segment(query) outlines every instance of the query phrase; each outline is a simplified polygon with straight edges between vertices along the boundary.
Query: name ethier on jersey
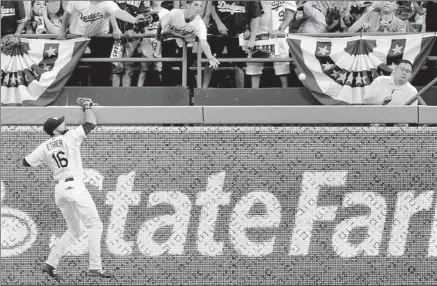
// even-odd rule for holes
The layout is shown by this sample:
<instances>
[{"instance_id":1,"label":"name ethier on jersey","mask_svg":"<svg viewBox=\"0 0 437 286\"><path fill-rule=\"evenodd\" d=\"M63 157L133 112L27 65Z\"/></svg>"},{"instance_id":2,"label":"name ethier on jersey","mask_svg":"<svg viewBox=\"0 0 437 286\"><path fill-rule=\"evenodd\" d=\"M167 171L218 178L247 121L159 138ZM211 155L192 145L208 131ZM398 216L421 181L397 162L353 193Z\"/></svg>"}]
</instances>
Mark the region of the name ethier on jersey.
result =
<instances>
[{"instance_id":1,"label":"name ethier on jersey","mask_svg":"<svg viewBox=\"0 0 437 286\"><path fill-rule=\"evenodd\" d=\"M225 2L227 1L219 1L217 5L217 8L219 12L228 12L232 15L235 13L246 13L246 9L245 6L241 6L234 4L236 3L229 4Z\"/></svg>"},{"instance_id":2,"label":"name ethier on jersey","mask_svg":"<svg viewBox=\"0 0 437 286\"><path fill-rule=\"evenodd\" d=\"M60 138L59 140L53 141L46 144L46 146L48 150L49 151L58 147L63 147L63 142Z\"/></svg>"}]
</instances>

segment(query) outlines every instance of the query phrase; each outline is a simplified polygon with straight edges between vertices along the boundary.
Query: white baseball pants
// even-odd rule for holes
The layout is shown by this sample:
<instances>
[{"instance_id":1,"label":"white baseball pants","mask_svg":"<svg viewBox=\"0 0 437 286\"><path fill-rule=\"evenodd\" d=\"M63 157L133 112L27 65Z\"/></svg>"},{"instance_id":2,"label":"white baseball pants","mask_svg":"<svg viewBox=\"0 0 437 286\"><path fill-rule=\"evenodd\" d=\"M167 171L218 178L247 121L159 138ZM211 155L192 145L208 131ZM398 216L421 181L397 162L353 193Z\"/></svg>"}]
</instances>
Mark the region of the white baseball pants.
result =
<instances>
[{"instance_id":1,"label":"white baseball pants","mask_svg":"<svg viewBox=\"0 0 437 286\"><path fill-rule=\"evenodd\" d=\"M52 249L48 258L47 263L56 268L60 260L74 239L79 239L82 233L81 220L88 231L89 247L89 269L93 269L102 270L101 255L101 237L103 230L103 226L101 221L95 204L90 194L83 183L81 179L75 179L69 182L61 181L55 186L55 200L56 204L60 209L67 224L68 229L62 236L56 245Z\"/></svg>"}]
</instances>

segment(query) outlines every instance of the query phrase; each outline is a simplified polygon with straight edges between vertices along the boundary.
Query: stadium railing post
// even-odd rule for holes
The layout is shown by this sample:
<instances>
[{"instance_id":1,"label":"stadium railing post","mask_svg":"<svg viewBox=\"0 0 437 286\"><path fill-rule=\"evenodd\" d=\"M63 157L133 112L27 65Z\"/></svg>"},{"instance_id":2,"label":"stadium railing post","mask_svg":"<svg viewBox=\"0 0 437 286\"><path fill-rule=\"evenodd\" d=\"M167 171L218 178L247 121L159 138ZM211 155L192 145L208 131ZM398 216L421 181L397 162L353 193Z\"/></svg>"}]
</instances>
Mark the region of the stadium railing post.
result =
<instances>
[{"instance_id":1,"label":"stadium railing post","mask_svg":"<svg viewBox=\"0 0 437 286\"><path fill-rule=\"evenodd\" d=\"M198 45L197 52L197 86L199 89L202 88L202 49L200 44L197 40Z\"/></svg>"},{"instance_id":2,"label":"stadium railing post","mask_svg":"<svg viewBox=\"0 0 437 286\"><path fill-rule=\"evenodd\" d=\"M188 70L187 57L187 44L185 40L183 40L183 48L182 65L182 87L187 87L187 74Z\"/></svg>"}]
</instances>

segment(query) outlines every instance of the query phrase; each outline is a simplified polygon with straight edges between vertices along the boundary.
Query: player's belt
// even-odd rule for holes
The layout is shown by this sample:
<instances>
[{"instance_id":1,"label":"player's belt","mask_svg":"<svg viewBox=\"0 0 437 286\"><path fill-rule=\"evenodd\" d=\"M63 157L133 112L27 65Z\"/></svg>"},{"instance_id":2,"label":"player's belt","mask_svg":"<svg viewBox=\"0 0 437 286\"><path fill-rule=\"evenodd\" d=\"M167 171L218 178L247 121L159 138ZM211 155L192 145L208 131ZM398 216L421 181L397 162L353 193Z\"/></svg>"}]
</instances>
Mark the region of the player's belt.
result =
<instances>
[{"instance_id":1,"label":"player's belt","mask_svg":"<svg viewBox=\"0 0 437 286\"><path fill-rule=\"evenodd\" d=\"M66 182L74 181L74 178L69 178L65 179L65 183Z\"/></svg>"}]
</instances>

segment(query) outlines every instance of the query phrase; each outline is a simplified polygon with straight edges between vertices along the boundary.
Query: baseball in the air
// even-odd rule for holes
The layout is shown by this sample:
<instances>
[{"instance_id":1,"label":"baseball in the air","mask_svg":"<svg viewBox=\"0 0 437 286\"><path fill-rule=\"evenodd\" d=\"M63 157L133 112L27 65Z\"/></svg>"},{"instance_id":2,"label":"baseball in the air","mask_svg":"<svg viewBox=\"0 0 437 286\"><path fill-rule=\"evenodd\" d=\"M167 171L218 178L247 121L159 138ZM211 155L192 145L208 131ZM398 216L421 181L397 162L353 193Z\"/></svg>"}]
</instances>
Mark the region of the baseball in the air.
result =
<instances>
[{"instance_id":1,"label":"baseball in the air","mask_svg":"<svg viewBox=\"0 0 437 286\"><path fill-rule=\"evenodd\" d=\"M298 77L300 79L298 80L304 81L306 79L306 75L304 73L300 73Z\"/></svg>"}]
</instances>

